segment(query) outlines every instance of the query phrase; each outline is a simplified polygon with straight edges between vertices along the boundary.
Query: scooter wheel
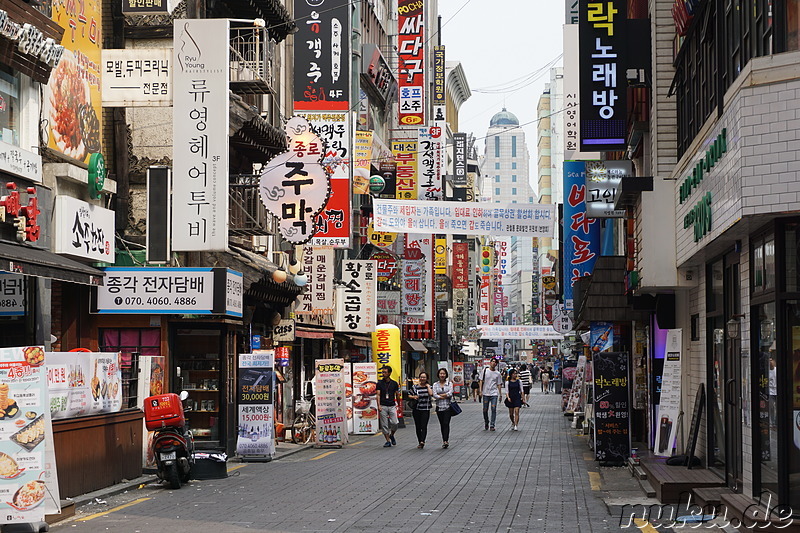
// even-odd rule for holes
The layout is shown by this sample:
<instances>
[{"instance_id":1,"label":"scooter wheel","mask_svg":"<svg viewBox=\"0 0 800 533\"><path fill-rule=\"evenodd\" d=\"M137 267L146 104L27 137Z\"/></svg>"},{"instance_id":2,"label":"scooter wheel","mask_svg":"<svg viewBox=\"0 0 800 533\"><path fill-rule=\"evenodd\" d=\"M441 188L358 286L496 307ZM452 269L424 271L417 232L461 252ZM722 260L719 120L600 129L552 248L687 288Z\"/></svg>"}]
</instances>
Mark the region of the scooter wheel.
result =
<instances>
[{"instance_id":1,"label":"scooter wheel","mask_svg":"<svg viewBox=\"0 0 800 533\"><path fill-rule=\"evenodd\" d=\"M177 463L174 463L166 468L165 477L168 482L171 489L181 489L181 483L179 469Z\"/></svg>"}]
</instances>

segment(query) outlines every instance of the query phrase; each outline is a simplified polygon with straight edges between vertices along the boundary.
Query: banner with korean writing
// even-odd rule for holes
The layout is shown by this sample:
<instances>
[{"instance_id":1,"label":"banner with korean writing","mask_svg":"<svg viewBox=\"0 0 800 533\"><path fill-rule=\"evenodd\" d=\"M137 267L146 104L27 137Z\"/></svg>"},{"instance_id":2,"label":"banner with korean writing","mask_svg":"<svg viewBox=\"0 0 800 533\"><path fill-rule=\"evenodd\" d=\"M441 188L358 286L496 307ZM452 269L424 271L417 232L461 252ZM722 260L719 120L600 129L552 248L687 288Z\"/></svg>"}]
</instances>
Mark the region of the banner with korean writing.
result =
<instances>
[{"instance_id":1,"label":"banner with korean writing","mask_svg":"<svg viewBox=\"0 0 800 533\"><path fill-rule=\"evenodd\" d=\"M453 133L453 187L467 187L467 137L466 133Z\"/></svg>"},{"instance_id":2,"label":"banner with korean writing","mask_svg":"<svg viewBox=\"0 0 800 533\"><path fill-rule=\"evenodd\" d=\"M398 67L399 105L398 117L400 124L412 126L424 123L425 115L424 94L426 90L425 79L425 49L424 0L398 0L398 44L397 53L399 61Z\"/></svg>"},{"instance_id":3,"label":"banner with korean writing","mask_svg":"<svg viewBox=\"0 0 800 533\"><path fill-rule=\"evenodd\" d=\"M410 233L405 236L404 257L416 257L420 254L424 261L424 273L425 281L423 289L425 306L423 316L426 321L432 321L435 302L435 284L434 261L434 239L432 235L428 234L412 234Z\"/></svg>"},{"instance_id":4,"label":"banner with korean writing","mask_svg":"<svg viewBox=\"0 0 800 533\"><path fill-rule=\"evenodd\" d=\"M437 125L428 127L419 127L418 132L418 197L422 200L440 200L443 195L443 176L442 155L444 151L444 138L443 129Z\"/></svg>"},{"instance_id":5,"label":"banner with korean writing","mask_svg":"<svg viewBox=\"0 0 800 533\"><path fill-rule=\"evenodd\" d=\"M115 215L114 211L68 196L58 195L55 202L54 225L55 239L54 252L80 258L89 259L99 262L115 263Z\"/></svg>"},{"instance_id":6,"label":"banner with korean writing","mask_svg":"<svg viewBox=\"0 0 800 533\"><path fill-rule=\"evenodd\" d=\"M401 278L401 312L405 314L414 315L423 315L425 308L425 286L426 280L424 258L414 259L403 259L402 263Z\"/></svg>"},{"instance_id":7,"label":"banner with korean writing","mask_svg":"<svg viewBox=\"0 0 800 533\"><path fill-rule=\"evenodd\" d=\"M600 251L600 221L587 216L585 204L586 194L585 171L585 163L581 161L566 161L563 167L564 183L563 244L564 248L563 257L563 282L562 292L566 309L570 312L573 308L573 287L576 280L593 272L593 268Z\"/></svg>"},{"instance_id":8,"label":"banner with korean writing","mask_svg":"<svg viewBox=\"0 0 800 533\"><path fill-rule=\"evenodd\" d=\"M262 456L272 456L275 452L274 425L274 350L257 350L250 354L239 354L237 394L238 418L238 431L236 447L236 453L241 456L255 455Z\"/></svg>"},{"instance_id":9,"label":"banner with korean writing","mask_svg":"<svg viewBox=\"0 0 800 533\"><path fill-rule=\"evenodd\" d=\"M655 455L668 457L672 455L678 431L678 423L681 412L681 369L682 329L667 330L665 348L663 372L661 382L661 393L656 412L657 423L656 428L654 451Z\"/></svg>"},{"instance_id":10,"label":"banner with korean writing","mask_svg":"<svg viewBox=\"0 0 800 533\"><path fill-rule=\"evenodd\" d=\"M593 375L594 422L595 457L601 464L618 465L625 464L630 456L629 356L627 352L599 352L592 355Z\"/></svg>"},{"instance_id":11,"label":"banner with korean writing","mask_svg":"<svg viewBox=\"0 0 800 533\"><path fill-rule=\"evenodd\" d=\"M367 363L352 363L352 408L353 434L375 434L379 431L378 412L379 408L377 394L373 393L372 385L378 382L377 364L372 361Z\"/></svg>"},{"instance_id":12,"label":"banner with korean writing","mask_svg":"<svg viewBox=\"0 0 800 533\"><path fill-rule=\"evenodd\" d=\"M372 333L377 325L376 315L377 285L377 268L376 261L368 260L345 260L342 266L342 281L344 285L344 289L336 295L342 295L341 301L337 301L336 330L357 333Z\"/></svg>"},{"instance_id":13,"label":"banner with korean writing","mask_svg":"<svg viewBox=\"0 0 800 533\"><path fill-rule=\"evenodd\" d=\"M46 352L45 357L47 376L47 387L50 399L50 412L54 420L103 413L113 413L121 410L123 389L121 363L121 354L116 352Z\"/></svg>"},{"instance_id":14,"label":"banner with korean writing","mask_svg":"<svg viewBox=\"0 0 800 533\"><path fill-rule=\"evenodd\" d=\"M330 178L331 190L331 195L322 211L316 218L316 232L311 241L312 246L331 246L338 249L349 248L351 243L350 239L351 229L350 178L346 177L334 177Z\"/></svg>"},{"instance_id":15,"label":"banner with korean writing","mask_svg":"<svg viewBox=\"0 0 800 533\"><path fill-rule=\"evenodd\" d=\"M416 200L418 196L417 194L418 170L418 144L416 140L401 140L390 143L393 155L397 164L396 181L396 199L401 200Z\"/></svg>"},{"instance_id":16,"label":"banner with korean writing","mask_svg":"<svg viewBox=\"0 0 800 533\"><path fill-rule=\"evenodd\" d=\"M39 346L0 348L0 436L0 455L3 459L3 471L0 477L0 498L9 505L3 512L3 523L26 523L43 521L45 513L52 513L54 509L60 509L54 457L51 419L48 401L44 347Z\"/></svg>"},{"instance_id":17,"label":"banner with korean writing","mask_svg":"<svg viewBox=\"0 0 800 533\"><path fill-rule=\"evenodd\" d=\"M623 60L625 40L624 23L626 19L627 3L622 0L613 0L595 3L591 0L579 0L579 43L580 109L580 151L610 151L623 149L626 145L627 79Z\"/></svg>"},{"instance_id":18,"label":"banner with korean writing","mask_svg":"<svg viewBox=\"0 0 800 533\"><path fill-rule=\"evenodd\" d=\"M172 251L228 251L229 123L229 21L225 19L180 19L174 21L173 94L173 144Z\"/></svg>"},{"instance_id":19,"label":"banner with korean writing","mask_svg":"<svg viewBox=\"0 0 800 533\"><path fill-rule=\"evenodd\" d=\"M388 321L388 315L400 315L401 311L401 291L378 291L377 296L377 314L384 317L384 322Z\"/></svg>"},{"instance_id":20,"label":"banner with korean writing","mask_svg":"<svg viewBox=\"0 0 800 533\"><path fill-rule=\"evenodd\" d=\"M351 127L349 114L344 112L331 112L323 110L319 111L309 111L297 112L296 116L305 118L312 127L317 136L323 141L325 148L322 160L322 164L331 178L350 178L351 159L351 142L350 135Z\"/></svg>"},{"instance_id":21,"label":"banner with korean writing","mask_svg":"<svg viewBox=\"0 0 800 533\"><path fill-rule=\"evenodd\" d=\"M374 132L370 131L356 131L355 135L354 152L353 194L368 194L371 174Z\"/></svg>"},{"instance_id":22,"label":"banner with korean writing","mask_svg":"<svg viewBox=\"0 0 800 533\"><path fill-rule=\"evenodd\" d=\"M303 270L308 277L308 288L300 297L301 305L295 312L301 315L305 314L316 315L328 315L333 314L334 305L333 296L333 281L335 268L334 261L335 253L333 247L315 247L313 248L306 248L303 254Z\"/></svg>"},{"instance_id":23,"label":"banner with korean writing","mask_svg":"<svg viewBox=\"0 0 800 533\"><path fill-rule=\"evenodd\" d=\"M441 45L433 46L433 70L432 74L433 82L432 103L435 105L444 105L446 100L445 85L446 62L445 61L445 46Z\"/></svg>"},{"instance_id":24,"label":"banner with korean writing","mask_svg":"<svg viewBox=\"0 0 800 533\"><path fill-rule=\"evenodd\" d=\"M172 106L172 92L173 50L166 48L137 48L135 49L104 49L102 53L102 95L104 107L159 106ZM150 3L154 0L142 0Z\"/></svg>"},{"instance_id":25,"label":"banner with korean writing","mask_svg":"<svg viewBox=\"0 0 800 533\"><path fill-rule=\"evenodd\" d=\"M536 326L520 325L480 325L478 327L481 339L525 339L550 340L563 340L564 336L556 331L549 325Z\"/></svg>"},{"instance_id":26,"label":"banner with korean writing","mask_svg":"<svg viewBox=\"0 0 800 533\"><path fill-rule=\"evenodd\" d=\"M618 199L621 194L622 180L633 175L632 161L586 161L586 192L585 203L587 216L594 218L621 218L625 216L626 210L615 208Z\"/></svg>"},{"instance_id":27,"label":"banner with korean writing","mask_svg":"<svg viewBox=\"0 0 800 533\"><path fill-rule=\"evenodd\" d=\"M100 0L89 0L78 2L55 0L52 4L52 18L65 32L60 44L64 46L63 56L51 74L42 99L42 122L45 131L47 147L70 158L87 163L90 154L101 152L102 125L101 74L102 21Z\"/></svg>"},{"instance_id":28,"label":"banner with korean writing","mask_svg":"<svg viewBox=\"0 0 800 533\"><path fill-rule=\"evenodd\" d=\"M552 237L556 218L554 205L538 204L502 204L451 202L446 201L428 202L421 200L396 200L374 199L373 204L375 229L382 231L413 233L429 232L438 234L485 235L497 236L504 235Z\"/></svg>"},{"instance_id":29,"label":"banner with korean writing","mask_svg":"<svg viewBox=\"0 0 800 533\"><path fill-rule=\"evenodd\" d=\"M479 304L478 315L481 325L488 325L493 322L492 309L493 308L491 295L492 291L492 270L494 263L494 247L490 246L483 246L481 249L481 254L478 279L478 300Z\"/></svg>"},{"instance_id":30,"label":"banner with korean writing","mask_svg":"<svg viewBox=\"0 0 800 533\"><path fill-rule=\"evenodd\" d=\"M350 4L339 0L295 0L293 14L298 30L294 35L294 110L349 110L350 64Z\"/></svg>"},{"instance_id":31,"label":"banner with korean writing","mask_svg":"<svg viewBox=\"0 0 800 533\"><path fill-rule=\"evenodd\" d=\"M315 366L316 414L316 447L340 447L347 442L345 387L344 370L344 359L318 359L313 362Z\"/></svg>"}]
</instances>

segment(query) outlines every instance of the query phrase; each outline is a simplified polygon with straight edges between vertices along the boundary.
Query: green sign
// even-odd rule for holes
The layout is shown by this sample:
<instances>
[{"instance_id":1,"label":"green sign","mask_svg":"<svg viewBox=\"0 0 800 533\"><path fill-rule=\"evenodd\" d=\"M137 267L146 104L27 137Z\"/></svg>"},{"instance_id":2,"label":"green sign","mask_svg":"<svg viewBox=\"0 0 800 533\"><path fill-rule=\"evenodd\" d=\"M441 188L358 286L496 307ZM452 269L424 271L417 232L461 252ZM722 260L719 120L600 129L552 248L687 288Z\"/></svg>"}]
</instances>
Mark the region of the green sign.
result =
<instances>
[{"instance_id":1,"label":"green sign","mask_svg":"<svg viewBox=\"0 0 800 533\"><path fill-rule=\"evenodd\" d=\"M88 166L88 184L90 196L91 198L95 199L99 198L104 185L107 171L103 155L99 152L90 154Z\"/></svg>"},{"instance_id":2,"label":"green sign","mask_svg":"<svg viewBox=\"0 0 800 533\"><path fill-rule=\"evenodd\" d=\"M705 174L710 171L727 151L727 132L724 127L721 132L706 152L704 157L696 164L690 175L686 177L680 186L680 203L682 204L692 193L695 188L697 188L704 178Z\"/></svg>"},{"instance_id":3,"label":"green sign","mask_svg":"<svg viewBox=\"0 0 800 533\"><path fill-rule=\"evenodd\" d=\"M372 193L377 194L383 192L386 184L384 178L378 175L373 175L369 181L369 188Z\"/></svg>"},{"instance_id":4,"label":"green sign","mask_svg":"<svg viewBox=\"0 0 800 533\"><path fill-rule=\"evenodd\" d=\"M712 197L710 192L707 192L695 206L688 212L684 218L684 229L687 229L693 225L694 231L694 241L697 242L711 230L712 224L712 212L711 207Z\"/></svg>"}]
</instances>

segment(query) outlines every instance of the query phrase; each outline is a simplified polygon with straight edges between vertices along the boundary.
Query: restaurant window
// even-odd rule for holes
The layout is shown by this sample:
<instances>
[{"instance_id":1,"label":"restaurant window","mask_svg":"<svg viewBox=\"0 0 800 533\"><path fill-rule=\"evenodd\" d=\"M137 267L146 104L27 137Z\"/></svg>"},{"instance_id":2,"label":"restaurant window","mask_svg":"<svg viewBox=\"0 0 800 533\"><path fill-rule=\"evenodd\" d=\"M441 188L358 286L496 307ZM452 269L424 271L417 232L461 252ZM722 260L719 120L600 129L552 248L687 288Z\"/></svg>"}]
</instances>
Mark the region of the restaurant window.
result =
<instances>
[{"instance_id":1,"label":"restaurant window","mask_svg":"<svg viewBox=\"0 0 800 533\"><path fill-rule=\"evenodd\" d=\"M138 406L137 398L139 355L152 356L161 355L161 331L157 328L105 328L100 330L100 351L107 352L121 352L122 368L122 408L132 408Z\"/></svg>"},{"instance_id":2,"label":"restaurant window","mask_svg":"<svg viewBox=\"0 0 800 533\"><path fill-rule=\"evenodd\" d=\"M5 66L0 66L0 140L6 143L19 146L20 106L19 102L20 96L20 77L9 68Z\"/></svg>"}]
</instances>

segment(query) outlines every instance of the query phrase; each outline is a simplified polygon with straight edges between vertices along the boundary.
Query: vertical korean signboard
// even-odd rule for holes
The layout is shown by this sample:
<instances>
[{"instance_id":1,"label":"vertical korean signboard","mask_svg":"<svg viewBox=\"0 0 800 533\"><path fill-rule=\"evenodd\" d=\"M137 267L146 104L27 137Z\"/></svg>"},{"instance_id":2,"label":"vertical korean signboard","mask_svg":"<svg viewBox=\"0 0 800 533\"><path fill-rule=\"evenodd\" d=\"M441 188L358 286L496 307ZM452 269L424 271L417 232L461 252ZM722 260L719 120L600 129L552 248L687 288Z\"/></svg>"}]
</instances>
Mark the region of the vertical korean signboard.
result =
<instances>
[{"instance_id":1,"label":"vertical korean signboard","mask_svg":"<svg viewBox=\"0 0 800 533\"><path fill-rule=\"evenodd\" d=\"M315 363L316 407L317 426L316 447L340 447L347 442L344 361L343 359L317 359Z\"/></svg>"},{"instance_id":2,"label":"vertical korean signboard","mask_svg":"<svg viewBox=\"0 0 800 533\"><path fill-rule=\"evenodd\" d=\"M344 286L342 294L342 301L337 302L337 331L342 331L358 333L372 333L377 325L377 262L372 260L346 260L343 265L342 275Z\"/></svg>"},{"instance_id":3,"label":"vertical korean signboard","mask_svg":"<svg viewBox=\"0 0 800 533\"><path fill-rule=\"evenodd\" d=\"M468 243L464 242L454 242L453 247L452 282L453 292L454 329L457 339L466 334L468 327L468 316L469 306L468 302L469 290L469 254Z\"/></svg>"},{"instance_id":4,"label":"vertical korean signboard","mask_svg":"<svg viewBox=\"0 0 800 533\"><path fill-rule=\"evenodd\" d=\"M593 381L595 444L595 458L602 464L622 465L630 458L629 382L629 356L627 352L599 352L593 354Z\"/></svg>"},{"instance_id":5,"label":"vertical korean signboard","mask_svg":"<svg viewBox=\"0 0 800 533\"><path fill-rule=\"evenodd\" d=\"M333 314L334 305L333 298L334 258L334 251L332 247L320 247L318 248L306 248L302 256L303 270L309 278L308 289L300 297L300 306L295 312L299 315L329 315Z\"/></svg>"},{"instance_id":6,"label":"vertical korean signboard","mask_svg":"<svg viewBox=\"0 0 800 533\"><path fill-rule=\"evenodd\" d=\"M396 199L409 200L416 200L418 196L417 193L417 185L418 155L417 151L418 145L417 141L406 140L404 141L394 141L391 146L392 152L397 165L396 170L396 187L395 191Z\"/></svg>"},{"instance_id":7,"label":"vertical korean signboard","mask_svg":"<svg viewBox=\"0 0 800 533\"><path fill-rule=\"evenodd\" d=\"M253 455L271 455L275 454L273 429L274 425L274 366L274 350L263 350L248 354L239 354L238 388L238 414L239 426L236 450L237 454L244 456Z\"/></svg>"},{"instance_id":8,"label":"vertical korean signboard","mask_svg":"<svg viewBox=\"0 0 800 533\"><path fill-rule=\"evenodd\" d=\"M398 55L399 59L398 74L399 96L399 111L398 118L401 125L419 125L424 123L424 94L425 90L424 71L425 62L424 15L424 0L398 0Z\"/></svg>"},{"instance_id":9,"label":"vertical korean signboard","mask_svg":"<svg viewBox=\"0 0 800 533\"><path fill-rule=\"evenodd\" d=\"M466 133L453 133L453 187L467 187L467 140Z\"/></svg>"},{"instance_id":10,"label":"vertical korean signboard","mask_svg":"<svg viewBox=\"0 0 800 533\"><path fill-rule=\"evenodd\" d=\"M626 146L626 101L627 81L622 56L624 21L626 17L626 1L614 0L594 4L591 0L581 0L579 7L579 64L580 86L580 151L620 150Z\"/></svg>"},{"instance_id":11,"label":"vertical korean signboard","mask_svg":"<svg viewBox=\"0 0 800 533\"><path fill-rule=\"evenodd\" d=\"M444 141L443 128L436 126L420 127L418 131L418 196L420 200L440 200L443 195L443 188L442 179L443 167L442 163L444 150Z\"/></svg>"},{"instance_id":12,"label":"vertical korean signboard","mask_svg":"<svg viewBox=\"0 0 800 533\"><path fill-rule=\"evenodd\" d=\"M681 411L681 363L682 329L667 330L660 400L658 405L656 430L654 451L655 455L668 457L672 455L678 428L678 421Z\"/></svg>"},{"instance_id":13,"label":"vertical korean signboard","mask_svg":"<svg viewBox=\"0 0 800 533\"><path fill-rule=\"evenodd\" d=\"M294 16L299 30L294 36L296 45L294 49L294 110L329 111L336 110L345 111L349 109L350 61L350 4L339 0L294 0Z\"/></svg>"},{"instance_id":14,"label":"vertical korean signboard","mask_svg":"<svg viewBox=\"0 0 800 533\"><path fill-rule=\"evenodd\" d=\"M228 247L229 95L229 21L225 19L182 19L174 21L174 66L173 144L172 251L226 251Z\"/></svg>"},{"instance_id":15,"label":"vertical korean signboard","mask_svg":"<svg viewBox=\"0 0 800 533\"><path fill-rule=\"evenodd\" d=\"M46 130L48 147L78 161L87 162L90 154L101 152L102 112L101 89L101 49L102 43L101 20L101 2L97 0L74 2L63 0L54 0L52 4L52 19L65 30L61 43L65 48L61 60L52 72L49 83L44 91L42 115Z\"/></svg>"},{"instance_id":16,"label":"vertical korean signboard","mask_svg":"<svg viewBox=\"0 0 800 533\"><path fill-rule=\"evenodd\" d=\"M564 226L563 230L564 240L564 249L563 296L565 304L565 308L569 311L573 309L573 285L578 278L592 273L595 261L599 254L600 238L600 221L587 217L586 210L586 198L585 163L581 161L566 161L564 165Z\"/></svg>"},{"instance_id":17,"label":"vertical korean signboard","mask_svg":"<svg viewBox=\"0 0 800 533\"><path fill-rule=\"evenodd\" d=\"M493 323L491 314L492 308L491 291L492 277L491 272L493 267L494 255L494 248L490 246L482 246L479 270L479 287L478 292L479 304L478 317L481 325L487 325Z\"/></svg>"}]
</instances>

